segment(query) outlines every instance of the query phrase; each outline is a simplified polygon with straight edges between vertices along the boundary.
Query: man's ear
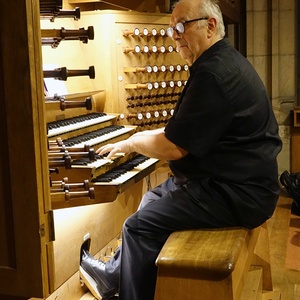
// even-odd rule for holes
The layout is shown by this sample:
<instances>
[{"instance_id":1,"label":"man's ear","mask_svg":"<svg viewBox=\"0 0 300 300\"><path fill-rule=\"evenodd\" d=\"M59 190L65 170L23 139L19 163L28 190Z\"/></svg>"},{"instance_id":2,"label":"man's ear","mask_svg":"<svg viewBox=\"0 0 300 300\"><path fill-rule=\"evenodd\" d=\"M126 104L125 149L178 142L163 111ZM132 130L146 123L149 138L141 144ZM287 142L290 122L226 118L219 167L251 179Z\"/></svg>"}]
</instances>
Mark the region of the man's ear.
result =
<instances>
[{"instance_id":1,"label":"man's ear","mask_svg":"<svg viewBox=\"0 0 300 300\"><path fill-rule=\"evenodd\" d=\"M216 30L217 22L215 18L214 17L210 17L212 18L209 18L207 22L208 22L208 32L209 36L213 35L214 34Z\"/></svg>"}]
</instances>

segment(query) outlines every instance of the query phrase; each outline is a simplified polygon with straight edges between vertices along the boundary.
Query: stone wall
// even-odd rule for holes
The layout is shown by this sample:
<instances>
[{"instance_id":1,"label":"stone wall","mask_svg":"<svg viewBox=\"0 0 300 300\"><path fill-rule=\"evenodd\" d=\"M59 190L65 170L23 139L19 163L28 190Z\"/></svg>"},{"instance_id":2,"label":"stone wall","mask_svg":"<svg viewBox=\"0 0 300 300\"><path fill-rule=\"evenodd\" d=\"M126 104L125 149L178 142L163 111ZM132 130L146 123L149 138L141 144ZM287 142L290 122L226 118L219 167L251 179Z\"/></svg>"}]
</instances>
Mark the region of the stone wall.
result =
<instances>
[{"instance_id":1,"label":"stone wall","mask_svg":"<svg viewBox=\"0 0 300 300\"><path fill-rule=\"evenodd\" d=\"M296 102L296 67L295 40L296 36L295 13L295 0L246 0L247 8L247 57L256 69L266 86L280 127L280 133L283 143L283 148L278 158L279 170L280 175L285 170L290 170L290 130L292 122L291 112Z\"/></svg>"}]
</instances>

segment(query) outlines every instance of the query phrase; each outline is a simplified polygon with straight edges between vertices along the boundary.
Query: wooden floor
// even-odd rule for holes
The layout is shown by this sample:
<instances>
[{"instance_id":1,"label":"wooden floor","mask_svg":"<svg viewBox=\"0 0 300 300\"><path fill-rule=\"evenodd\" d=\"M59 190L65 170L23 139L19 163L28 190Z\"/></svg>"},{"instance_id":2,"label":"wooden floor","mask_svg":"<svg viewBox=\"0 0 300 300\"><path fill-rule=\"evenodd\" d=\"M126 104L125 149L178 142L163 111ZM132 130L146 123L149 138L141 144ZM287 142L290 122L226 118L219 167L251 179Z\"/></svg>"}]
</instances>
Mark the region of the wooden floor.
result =
<instances>
[{"instance_id":1,"label":"wooden floor","mask_svg":"<svg viewBox=\"0 0 300 300\"><path fill-rule=\"evenodd\" d=\"M281 300L300 300L300 246L298 243L298 254L299 260L297 268L292 268L290 264L286 262L294 259L294 258L295 252L288 252L288 246L291 241L289 239L289 234L291 218L300 220L300 217L291 214L291 199L283 194L280 198L274 215L268 222L268 227L270 239L270 256L272 271L274 290L281 291ZM298 229L298 235L300 231L300 226Z\"/></svg>"}]
</instances>

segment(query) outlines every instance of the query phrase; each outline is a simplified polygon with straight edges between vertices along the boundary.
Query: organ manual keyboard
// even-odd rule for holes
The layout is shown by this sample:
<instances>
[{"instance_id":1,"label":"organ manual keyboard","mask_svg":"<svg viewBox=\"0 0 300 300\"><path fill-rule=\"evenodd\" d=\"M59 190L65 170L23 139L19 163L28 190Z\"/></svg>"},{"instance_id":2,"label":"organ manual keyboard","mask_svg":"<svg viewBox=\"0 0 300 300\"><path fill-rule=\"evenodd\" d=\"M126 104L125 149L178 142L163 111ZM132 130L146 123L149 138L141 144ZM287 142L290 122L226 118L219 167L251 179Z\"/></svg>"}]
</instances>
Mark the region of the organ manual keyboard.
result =
<instances>
[{"instance_id":1,"label":"organ manual keyboard","mask_svg":"<svg viewBox=\"0 0 300 300\"><path fill-rule=\"evenodd\" d=\"M163 163L156 159L150 158L135 154L131 154L127 156L122 154L116 155L110 160L98 155L91 156L90 150L95 149L107 143L113 143L127 138L135 132L137 126L129 125L118 125L119 114L99 112L93 96L101 91L93 91L84 93L70 94L61 96L57 95L53 97L46 97L47 132L48 144L48 148L49 168L55 168L57 172L52 172L50 175L51 180L56 181L66 178L73 183L79 183L89 180L90 184L89 189L80 190L80 191L69 190L67 185L62 190L52 189L51 193L52 209L114 201L118 195L152 172ZM79 157L78 150L81 155Z\"/></svg>"},{"instance_id":2,"label":"organ manual keyboard","mask_svg":"<svg viewBox=\"0 0 300 300\"><path fill-rule=\"evenodd\" d=\"M57 96L54 98L73 99L72 105L68 110L67 118L62 112L61 104L56 105L56 113L52 115L48 113L47 122L48 151L49 169L55 167L57 171L50 174L50 179L56 181L66 178L73 183L79 183L89 179L90 185L89 189L84 188L84 191L71 191L67 189L68 185L63 189L59 191L52 189L51 192L52 208L58 208L115 201L118 194L126 191L126 189L154 171L163 162L135 154L131 154L126 156L122 154L116 155L110 160L95 154L93 151L104 144L116 142L127 138L135 132L137 126L127 125L118 125L119 114L109 114L95 111L96 104L88 108L81 104L85 101L80 98L88 95L90 100L95 91L89 94L73 95L67 95L64 97ZM57 100L48 100L49 106L45 107L53 108L52 102ZM86 114L82 114L86 110Z\"/></svg>"}]
</instances>

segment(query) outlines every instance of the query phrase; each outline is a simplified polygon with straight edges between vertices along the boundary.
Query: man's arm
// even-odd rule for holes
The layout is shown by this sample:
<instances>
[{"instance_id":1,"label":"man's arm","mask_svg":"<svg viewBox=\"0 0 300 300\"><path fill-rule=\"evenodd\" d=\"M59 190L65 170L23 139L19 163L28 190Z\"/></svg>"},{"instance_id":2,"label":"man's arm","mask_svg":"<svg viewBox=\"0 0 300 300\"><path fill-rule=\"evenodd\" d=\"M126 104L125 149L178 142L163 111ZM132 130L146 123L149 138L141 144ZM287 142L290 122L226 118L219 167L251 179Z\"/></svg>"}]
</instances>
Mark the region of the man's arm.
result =
<instances>
[{"instance_id":1,"label":"man's arm","mask_svg":"<svg viewBox=\"0 0 300 300\"><path fill-rule=\"evenodd\" d=\"M106 157L110 158L117 153L123 153L128 154L132 152L137 152L146 156L156 158L163 160L177 160L185 156L188 152L180 147L179 147L166 138L165 134L163 129L157 129L155 130L150 130L137 133L133 135L129 138L125 140L112 144L108 144L99 148L96 152L101 155L108 153L110 154Z\"/></svg>"}]
</instances>

